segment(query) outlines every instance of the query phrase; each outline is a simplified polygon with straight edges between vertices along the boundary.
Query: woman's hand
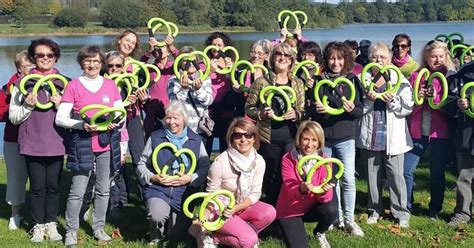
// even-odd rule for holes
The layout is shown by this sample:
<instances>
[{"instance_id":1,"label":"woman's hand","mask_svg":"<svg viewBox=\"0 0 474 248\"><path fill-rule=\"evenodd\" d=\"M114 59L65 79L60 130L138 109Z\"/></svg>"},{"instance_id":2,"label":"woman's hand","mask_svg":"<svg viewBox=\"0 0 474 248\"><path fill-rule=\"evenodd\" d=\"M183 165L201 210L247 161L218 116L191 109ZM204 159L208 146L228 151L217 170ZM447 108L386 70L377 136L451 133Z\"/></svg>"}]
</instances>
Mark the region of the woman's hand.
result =
<instances>
[{"instance_id":1,"label":"woman's hand","mask_svg":"<svg viewBox=\"0 0 474 248\"><path fill-rule=\"evenodd\" d=\"M297 118L296 112L292 107L290 110L283 115L283 118L286 120L290 120L295 121Z\"/></svg>"},{"instance_id":2,"label":"woman's hand","mask_svg":"<svg viewBox=\"0 0 474 248\"><path fill-rule=\"evenodd\" d=\"M127 99L130 103L130 105L132 105L136 103L137 95L136 97L136 92L131 94L130 94L128 98Z\"/></svg>"},{"instance_id":3,"label":"woman's hand","mask_svg":"<svg viewBox=\"0 0 474 248\"><path fill-rule=\"evenodd\" d=\"M383 94L382 96L382 100L387 103L389 103L393 100L394 96L393 94L389 92L390 93Z\"/></svg>"},{"instance_id":4,"label":"woman's hand","mask_svg":"<svg viewBox=\"0 0 474 248\"><path fill-rule=\"evenodd\" d=\"M299 189L302 194L307 194L312 191L311 190L313 186L310 182L304 182L301 184L300 185Z\"/></svg>"},{"instance_id":5,"label":"woman's hand","mask_svg":"<svg viewBox=\"0 0 474 248\"><path fill-rule=\"evenodd\" d=\"M426 95L426 97L430 97L434 96L434 88L431 86L427 88L423 87L420 87L419 92L419 97L424 98Z\"/></svg>"},{"instance_id":6,"label":"woman's hand","mask_svg":"<svg viewBox=\"0 0 474 248\"><path fill-rule=\"evenodd\" d=\"M468 107L469 109L469 103L467 99L468 98L460 98L457 100L457 104L460 110L463 111L467 109Z\"/></svg>"},{"instance_id":7,"label":"woman's hand","mask_svg":"<svg viewBox=\"0 0 474 248\"><path fill-rule=\"evenodd\" d=\"M147 89L145 89L140 88L136 90L136 93L139 99L142 104L146 104L149 99L150 99L150 94L149 96L146 90Z\"/></svg>"},{"instance_id":8,"label":"woman's hand","mask_svg":"<svg viewBox=\"0 0 474 248\"><path fill-rule=\"evenodd\" d=\"M327 113L321 102L316 102L315 105L316 105L316 109L317 113L322 114Z\"/></svg>"},{"instance_id":9,"label":"woman's hand","mask_svg":"<svg viewBox=\"0 0 474 248\"><path fill-rule=\"evenodd\" d=\"M97 130L97 125L92 125L86 122L84 122L83 127L83 129L87 132L92 132Z\"/></svg>"},{"instance_id":10,"label":"woman's hand","mask_svg":"<svg viewBox=\"0 0 474 248\"><path fill-rule=\"evenodd\" d=\"M367 93L367 97L370 101L374 102L376 99L376 92L372 90L369 90Z\"/></svg>"},{"instance_id":11,"label":"woman's hand","mask_svg":"<svg viewBox=\"0 0 474 248\"><path fill-rule=\"evenodd\" d=\"M241 85L239 84L232 84L232 88L235 92L240 93L242 92Z\"/></svg>"},{"instance_id":12,"label":"woman's hand","mask_svg":"<svg viewBox=\"0 0 474 248\"><path fill-rule=\"evenodd\" d=\"M345 111L349 113L353 111L355 107L355 106L353 102L347 100L343 100L343 107Z\"/></svg>"},{"instance_id":13,"label":"woman's hand","mask_svg":"<svg viewBox=\"0 0 474 248\"><path fill-rule=\"evenodd\" d=\"M234 214L236 212L233 210L237 209L235 207L231 209L230 209L226 207L223 213L223 216L227 219L231 218Z\"/></svg>"},{"instance_id":14,"label":"woman's hand","mask_svg":"<svg viewBox=\"0 0 474 248\"><path fill-rule=\"evenodd\" d=\"M194 79L194 82L193 87L195 91L197 91L201 88L203 83L201 79L198 77Z\"/></svg>"},{"instance_id":15,"label":"woman's hand","mask_svg":"<svg viewBox=\"0 0 474 248\"><path fill-rule=\"evenodd\" d=\"M306 83L307 87L311 89L312 88L313 88L315 80L313 79L315 78L310 77L312 78L307 79Z\"/></svg>"},{"instance_id":16,"label":"woman's hand","mask_svg":"<svg viewBox=\"0 0 474 248\"><path fill-rule=\"evenodd\" d=\"M325 191L323 192L326 192L334 188L335 187L335 183L329 183L325 185L321 188Z\"/></svg>"},{"instance_id":17,"label":"woman's hand","mask_svg":"<svg viewBox=\"0 0 474 248\"><path fill-rule=\"evenodd\" d=\"M260 111L260 119L271 119L273 117L274 113L271 107L266 107L262 110L264 111Z\"/></svg>"},{"instance_id":18,"label":"woman's hand","mask_svg":"<svg viewBox=\"0 0 474 248\"><path fill-rule=\"evenodd\" d=\"M151 37L148 39L148 43L150 48L148 52L150 53L154 50L152 48L158 45L158 41L153 37Z\"/></svg>"},{"instance_id":19,"label":"woman's hand","mask_svg":"<svg viewBox=\"0 0 474 248\"><path fill-rule=\"evenodd\" d=\"M169 46L171 46L174 42L174 37L170 35L167 35L165 39L165 43Z\"/></svg>"},{"instance_id":20,"label":"woman's hand","mask_svg":"<svg viewBox=\"0 0 474 248\"><path fill-rule=\"evenodd\" d=\"M60 105L61 101L62 98L60 94L56 94L56 95L50 97L50 101L54 103L56 109L58 109L59 105Z\"/></svg>"},{"instance_id":21,"label":"woman's hand","mask_svg":"<svg viewBox=\"0 0 474 248\"><path fill-rule=\"evenodd\" d=\"M37 98L37 93L30 93L26 96L24 104L25 105L28 107L34 107L38 101Z\"/></svg>"},{"instance_id":22,"label":"woman's hand","mask_svg":"<svg viewBox=\"0 0 474 248\"><path fill-rule=\"evenodd\" d=\"M170 180L167 175L156 174L154 175L150 178L150 181L154 183L158 183L163 185L168 186L168 185L170 182Z\"/></svg>"},{"instance_id":23,"label":"woman's hand","mask_svg":"<svg viewBox=\"0 0 474 248\"><path fill-rule=\"evenodd\" d=\"M176 179L170 179L168 186L171 186L176 187L186 185L190 183L191 183L192 179L193 178L189 175L181 173L179 173L179 175L180 177Z\"/></svg>"},{"instance_id":24,"label":"woman's hand","mask_svg":"<svg viewBox=\"0 0 474 248\"><path fill-rule=\"evenodd\" d=\"M119 125L116 123L109 123L107 127L107 128L109 131L114 129L118 127Z\"/></svg>"},{"instance_id":25,"label":"woman's hand","mask_svg":"<svg viewBox=\"0 0 474 248\"><path fill-rule=\"evenodd\" d=\"M181 76L180 83L181 83L181 87L184 89L188 89L190 84L190 80L187 75L186 76L184 72Z\"/></svg>"},{"instance_id":26,"label":"woman's hand","mask_svg":"<svg viewBox=\"0 0 474 248\"><path fill-rule=\"evenodd\" d=\"M234 63L231 58L227 57L225 59L225 68L232 68L232 67Z\"/></svg>"}]
</instances>

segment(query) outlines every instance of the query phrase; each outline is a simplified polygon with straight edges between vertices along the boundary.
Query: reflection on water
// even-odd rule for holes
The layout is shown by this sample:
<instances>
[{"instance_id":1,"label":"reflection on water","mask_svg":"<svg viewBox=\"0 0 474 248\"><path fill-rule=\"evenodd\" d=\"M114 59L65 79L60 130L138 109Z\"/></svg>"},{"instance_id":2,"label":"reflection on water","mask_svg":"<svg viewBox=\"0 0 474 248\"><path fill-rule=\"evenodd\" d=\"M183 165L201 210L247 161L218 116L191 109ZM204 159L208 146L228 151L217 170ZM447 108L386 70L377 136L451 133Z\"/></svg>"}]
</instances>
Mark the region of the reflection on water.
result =
<instances>
[{"instance_id":1,"label":"reflection on water","mask_svg":"<svg viewBox=\"0 0 474 248\"><path fill-rule=\"evenodd\" d=\"M406 33L412 37L412 53L414 58L418 60L421 50L425 43L440 33L446 33L459 32L463 34L465 38L465 42L469 44L474 44L474 22L459 22L457 23L428 23L406 24L360 24L346 25L339 28L329 29L322 29L304 30L303 34L307 39L318 42L322 48L330 41L351 39L359 41L363 39L368 39L374 41L382 41L390 44L394 36L399 33ZM72 78L78 77L82 72L76 61L77 50L84 45L98 45L102 47L107 51L113 50L112 46L115 36L107 35L91 35L87 36L49 36L53 39L61 46L61 57L56 67L65 75ZM0 84L4 85L15 70L13 58L16 53L27 48L31 40L38 37L33 36L27 37L0 37ZM242 33L230 34L235 46L239 51L242 59L248 59L249 48L253 41L260 39L277 39L280 33L274 32L254 32L252 33ZM177 48L187 45L193 46L197 49L203 49L205 40L208 34L180 34L176 39L176 44ZM141 35L142 51L146 49L147 35ZM3 122L0 126L0 139L3 139ZM0 142L0 154L3 154L3 142Z\"/></svg>"}]
</instances>

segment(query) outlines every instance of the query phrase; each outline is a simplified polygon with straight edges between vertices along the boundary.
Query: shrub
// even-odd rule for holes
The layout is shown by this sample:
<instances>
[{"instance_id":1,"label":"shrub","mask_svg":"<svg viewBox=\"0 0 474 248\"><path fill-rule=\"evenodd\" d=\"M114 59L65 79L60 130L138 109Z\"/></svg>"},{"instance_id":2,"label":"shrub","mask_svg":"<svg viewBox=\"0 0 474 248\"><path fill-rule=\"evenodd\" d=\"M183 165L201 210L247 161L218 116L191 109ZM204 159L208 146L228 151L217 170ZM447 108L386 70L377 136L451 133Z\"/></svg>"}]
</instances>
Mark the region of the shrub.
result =
<instances>
[{"instance_id":1,"label":"shrub","mask_svg":"<svg viewBox=\"0 0 474 248\"><path fill-rule=\"evenodd\" d=\"M100 13L99 17L102 22L104 27L111 28L134 28L142 26L146 26L147 21L153 15L150 13L150 9L143 5L138 4L134 2L125 0L104 0L99 7L100 9Z\"/></svg>"},{"instance_id":2,"label":"shrub","mask_svg":"<svg viewBox=\"0 0 474 248\"><path fill-rule=\"evenodd\" d=\"M79 10L76 8L64 8L57 14L53 21L53 24L59 27L85 27L87 23L87 12Z\"/></svg>"}]
</instances>

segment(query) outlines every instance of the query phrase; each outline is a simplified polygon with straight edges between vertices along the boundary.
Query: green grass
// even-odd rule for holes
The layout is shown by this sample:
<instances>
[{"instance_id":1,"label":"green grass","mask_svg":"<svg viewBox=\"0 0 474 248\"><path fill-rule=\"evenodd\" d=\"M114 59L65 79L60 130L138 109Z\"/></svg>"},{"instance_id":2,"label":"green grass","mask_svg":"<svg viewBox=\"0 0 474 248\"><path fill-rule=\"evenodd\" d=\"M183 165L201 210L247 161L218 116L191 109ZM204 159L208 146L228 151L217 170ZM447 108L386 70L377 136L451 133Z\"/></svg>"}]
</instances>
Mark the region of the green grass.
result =
<instances>
[{"instance_id":1,"label":"green grass","mask_svg":"<svg viewBox=\"0 0 474 248\"><path fill-rule=\"evenodd\" d=\"M455 205L455 191L453 190L455 178L447 172L447 186L443 211L440 216L442 220L432 221L427 217L429 194L427 190L429 186L429 170L421 165L416 172L416 188L415 197L417 205L415 212L412 216L409 229L398 229L390 219L382 220L377 224L369 226L363 221L366 217L367 191L366 181L357 180L357 194L356 217L366 234L364 238L352 237L339 230L328 231L327 236L332 247L474 247L474 228L473 224L467 225L463 230L447 227L446 222L452 212ZM114 240L111 246L116 247L141 247L146 246L148 239L148 224L144 207L137 198L136 189L132 186L131 203L124 208L121 223L107 223L106 230L109 234L116 226L120 227L123 238ZM10 208L5 202L6 178L4 162L0 160L0 247L60 247L64 244L60 242L45 242L36 246L30 243L28 233L29 226L27 220L22 222L21 230L9 231L7 227L10 214ZM70 173L65 169L61 182L60 225L60 233L64 234L65 221L64 216L66 200L69 188L70 178ZM261 247L285 247L281 237L272 230L265 230L261 235ZM96 245L91 233L91 226L87 223L82 223L79 236L83 246L87 247ZM162 247L194 247L193 242L183 242L181 243L165 243ZM316 239L311 236L310 247L319 247ZM314 228L314 224L306 224L308 234ZM25 206L22 211L22 216L29 216ZM131 166L127 165L128 173L132 174ZM384 192L384 195L388 205L388 193ZM130 184L134 186L134 181Z\"/></svg>"},{"instance_id":2,"label":"green grass","mask_svg":"<svg viewBox=\"0 0 474 248\"><path fill-rule=\"evenodd\" d=\"M44 35L48 34L57 35L77 35L100 34L116 34L124 30L123 28L117 29L104 27L101 22L90 22L83 28L72 28L68 27L60 28L52 26L48 24L27 24L21 27L15 24L0 24L0 36L22 35ZM211 32L215 31L234 32L241 32L256 31L251 27L232 27L228 26L224 27L218 27L212 28L207 25L197 25L193 26L179 26L180 33L188 33ZM134 29L141 33L147 33L146 26Z\"/></svg>"}]
</instances>

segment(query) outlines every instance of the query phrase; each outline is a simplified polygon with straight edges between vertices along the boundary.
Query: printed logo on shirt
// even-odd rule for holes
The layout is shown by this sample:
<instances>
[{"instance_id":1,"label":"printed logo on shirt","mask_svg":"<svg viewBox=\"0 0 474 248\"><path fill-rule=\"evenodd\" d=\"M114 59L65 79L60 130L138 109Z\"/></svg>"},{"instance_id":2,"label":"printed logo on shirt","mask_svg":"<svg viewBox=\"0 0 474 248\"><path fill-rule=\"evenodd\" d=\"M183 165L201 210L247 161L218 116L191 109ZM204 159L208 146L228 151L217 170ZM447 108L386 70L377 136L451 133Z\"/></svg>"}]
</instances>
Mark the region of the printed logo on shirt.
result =
<instances>
[{"instance_id":1,"label":"printed logo on shirt","mask_svg":"<svg viewBox=\"0 0 474 248\"><path fill-rule=\"evenodd\" d=\"M103 95L102 100L104 105L105 104L109 104L111 100L110 99L108 95Z\"/></svg>"}]
</instances>

